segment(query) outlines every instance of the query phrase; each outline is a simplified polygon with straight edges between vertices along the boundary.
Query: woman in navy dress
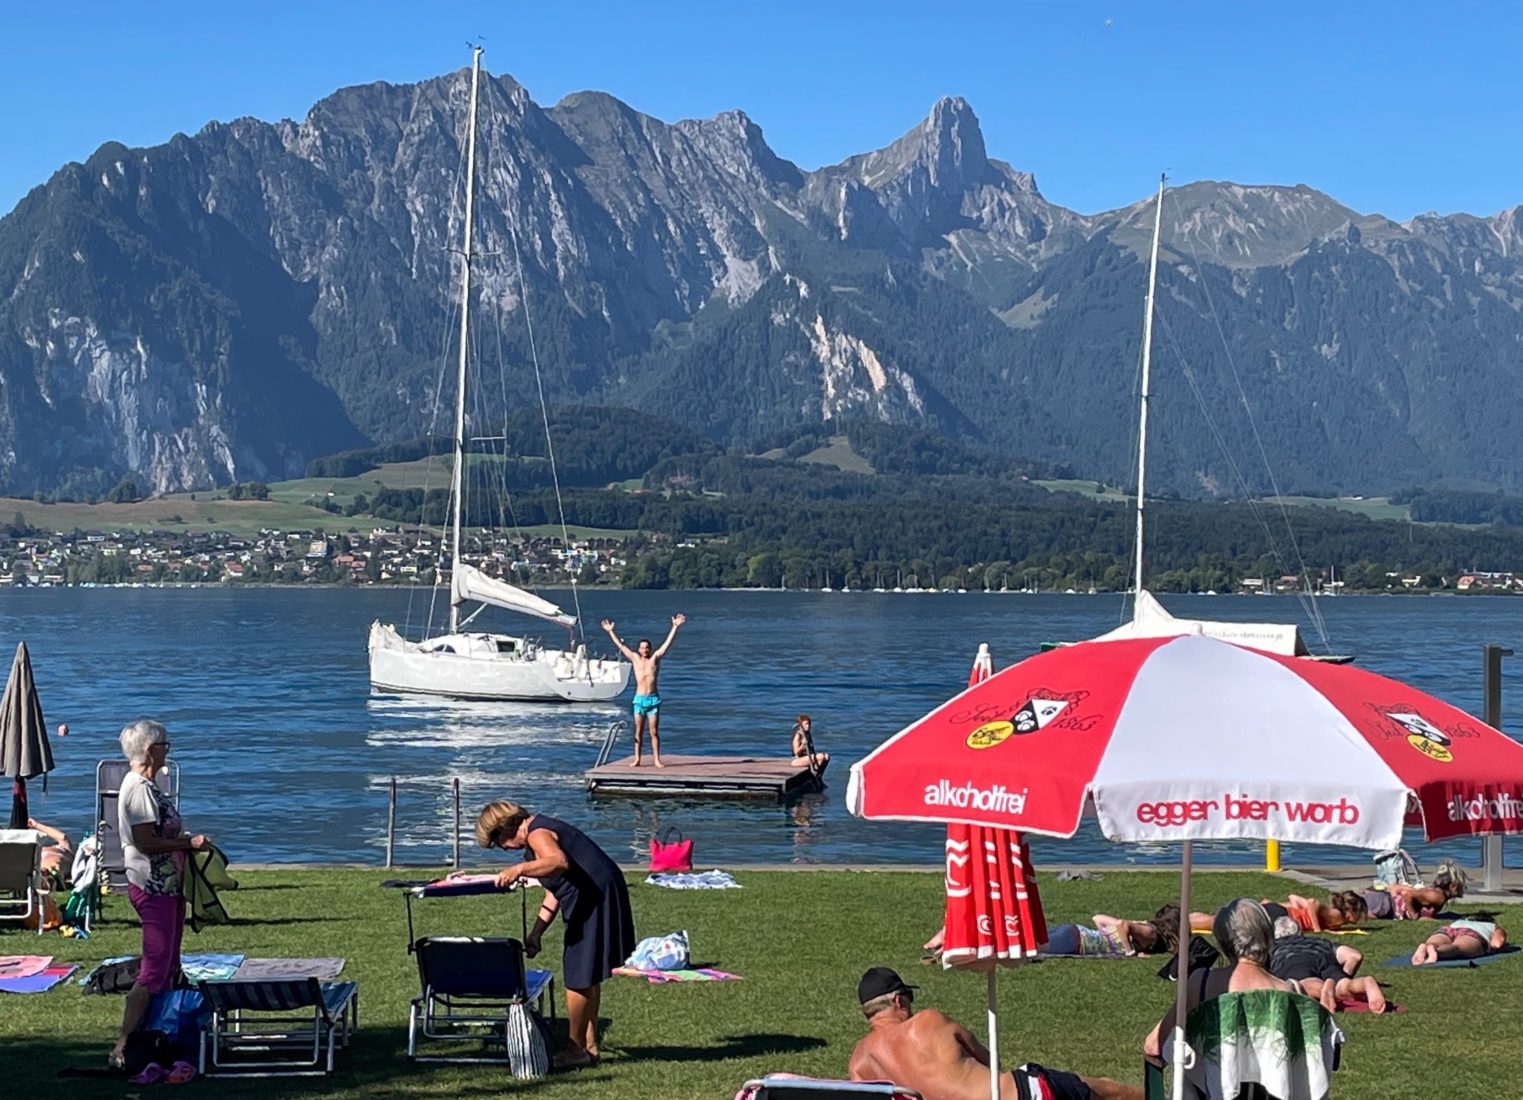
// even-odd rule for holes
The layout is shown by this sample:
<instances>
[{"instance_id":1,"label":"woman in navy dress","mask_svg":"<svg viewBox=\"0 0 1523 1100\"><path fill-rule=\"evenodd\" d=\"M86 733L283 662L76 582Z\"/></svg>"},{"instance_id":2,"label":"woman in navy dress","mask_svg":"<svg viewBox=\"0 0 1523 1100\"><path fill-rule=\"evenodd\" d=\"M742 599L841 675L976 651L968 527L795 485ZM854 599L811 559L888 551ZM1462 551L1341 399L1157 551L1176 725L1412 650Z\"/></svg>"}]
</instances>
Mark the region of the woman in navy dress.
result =
<instances>
[{"instance_id":1,"label":"woman in navy dress","mask_svg":"<svg viewBox=\"0 0 1523 1100\"><path fill-rule=\"evenodd\" d=\"M564 926L563 977L569 1028L568 1048L554 1061L557 1068L574 1068L595 1063L599 1054L597 1031L601 984L633 952L636 942L627 884L617 864L582 831L557 819L529 811L514 803L499 800L483 807L474 830L480 847L527 850L526 859L498 874L498 886L506 888L521 878L536 878L547 892L532 930L525 936L525 953L532 959L539 951L542 934L559 912Z\"/></svg>"}]
</instances>

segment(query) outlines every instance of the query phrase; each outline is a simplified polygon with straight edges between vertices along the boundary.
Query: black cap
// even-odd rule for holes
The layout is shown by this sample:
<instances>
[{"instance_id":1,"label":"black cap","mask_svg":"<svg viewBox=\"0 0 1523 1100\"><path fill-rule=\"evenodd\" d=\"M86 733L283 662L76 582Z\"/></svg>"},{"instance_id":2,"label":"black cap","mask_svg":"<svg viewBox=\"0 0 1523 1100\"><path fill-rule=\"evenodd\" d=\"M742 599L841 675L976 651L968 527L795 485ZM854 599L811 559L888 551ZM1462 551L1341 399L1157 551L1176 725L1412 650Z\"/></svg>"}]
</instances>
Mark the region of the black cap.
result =
<instances>
[{"instance_id":1,"label":"black cap","mask_svg":"<svg viewBox=\"0 0 1523 1100\"><path fill-rule=\"evenodd\" d=\"M866 971L860 980L858 986L859 1003L864 1004L877 998L894 993L913 991L919 987L906 984L894 970L886 967L875 967Z\"/></svg>"}]
</instances>

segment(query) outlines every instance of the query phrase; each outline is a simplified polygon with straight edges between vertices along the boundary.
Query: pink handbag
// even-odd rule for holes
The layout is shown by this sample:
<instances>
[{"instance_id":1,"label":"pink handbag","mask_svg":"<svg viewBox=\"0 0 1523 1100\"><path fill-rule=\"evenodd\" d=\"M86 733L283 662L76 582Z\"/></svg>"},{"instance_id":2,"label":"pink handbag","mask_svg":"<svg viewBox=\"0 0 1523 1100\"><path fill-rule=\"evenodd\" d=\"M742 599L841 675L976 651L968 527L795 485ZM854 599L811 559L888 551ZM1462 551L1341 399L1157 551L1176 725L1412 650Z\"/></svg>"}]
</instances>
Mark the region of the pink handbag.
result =
<instances>
[{"instance_id":1,"label":"pink handbag","mask_svg":"<svg viewBox=\"0 0 1523 1100\"><path fill-rule=\"evenodd\" d=\"M649 871L654 872L688 872L693 869L692 852L694 842L683 838L681 832L674 827L668 827L661 836L651 838L649 842ZM675 833L675 840L671 839Z\"/></svg>"}]
</instances>

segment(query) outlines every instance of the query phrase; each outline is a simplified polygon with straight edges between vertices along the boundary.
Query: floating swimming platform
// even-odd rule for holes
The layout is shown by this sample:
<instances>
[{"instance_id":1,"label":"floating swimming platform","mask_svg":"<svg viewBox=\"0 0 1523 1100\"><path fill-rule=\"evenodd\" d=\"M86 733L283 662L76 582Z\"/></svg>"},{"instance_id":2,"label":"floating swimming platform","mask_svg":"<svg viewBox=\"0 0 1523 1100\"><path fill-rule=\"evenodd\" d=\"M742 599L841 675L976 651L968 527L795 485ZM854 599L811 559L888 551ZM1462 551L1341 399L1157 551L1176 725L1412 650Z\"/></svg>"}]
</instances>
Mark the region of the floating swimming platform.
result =
<instances>
[{"instance_id":1,"label":"floating swimming platform","mask_svg":"<svg viewBox=\"0 0 1523 1100\"><path fill-rule=\"evenodd\" d=\"M806 765L796 765L790 757L770 757L751 755L663 755L664 767L656 768L648 754L636 768L632 754L600 763L583 773L587 791L594 796L643 797L698 797L769 798L782 802L795 795L819 791L824 788L823 773L817 774Z\"/></svg>"}]
</instances>

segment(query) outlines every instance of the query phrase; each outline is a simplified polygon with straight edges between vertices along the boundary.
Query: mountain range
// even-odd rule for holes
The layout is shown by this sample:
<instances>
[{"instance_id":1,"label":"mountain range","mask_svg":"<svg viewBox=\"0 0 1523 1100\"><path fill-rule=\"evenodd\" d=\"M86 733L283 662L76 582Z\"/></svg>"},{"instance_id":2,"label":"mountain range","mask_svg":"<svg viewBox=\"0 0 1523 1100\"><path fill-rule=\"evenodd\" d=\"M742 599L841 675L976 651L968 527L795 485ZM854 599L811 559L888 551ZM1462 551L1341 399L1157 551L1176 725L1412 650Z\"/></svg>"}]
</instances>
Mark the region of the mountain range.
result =
<instances>
[{"instance_id":1,"label":"mountain range","mask_svg":"<svg viewBox=\"0 0 1523 1100\"><path fill-rule=\"evenodd\" d=\"M868 419L900 424L1119 483L1130 476L1152 200L1090 216L1046 200L1032 176L990 156L971 106L948 97L893 145L809 172L778 156L743 112L666 124L600 92L577 93L546 109L508 76L482 83L473 320L478 346L471 432L488 435L506 407L537 404L536 361L547 400L657 411L732 447L752 447L795 426ZM316 456L448 429L469 72L412 84L348 87L315 104L303 120L217 122L149 149L108 144L31 191L0 223L0 491L98 494L126 473L156 492L295 476ZM1353 211L1310 187L1198 182L1170 188L1163 210L1149 467L1155 482L1187 495L1234 496L1280 490L1374 492L1417 484L1523 490L1523 418L1510 398L1523 380L1523 205L1490 217L1422 215L1404 223Z\"/></svg>"}]
</instances>

